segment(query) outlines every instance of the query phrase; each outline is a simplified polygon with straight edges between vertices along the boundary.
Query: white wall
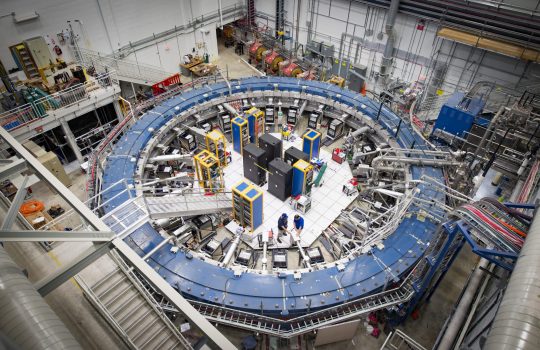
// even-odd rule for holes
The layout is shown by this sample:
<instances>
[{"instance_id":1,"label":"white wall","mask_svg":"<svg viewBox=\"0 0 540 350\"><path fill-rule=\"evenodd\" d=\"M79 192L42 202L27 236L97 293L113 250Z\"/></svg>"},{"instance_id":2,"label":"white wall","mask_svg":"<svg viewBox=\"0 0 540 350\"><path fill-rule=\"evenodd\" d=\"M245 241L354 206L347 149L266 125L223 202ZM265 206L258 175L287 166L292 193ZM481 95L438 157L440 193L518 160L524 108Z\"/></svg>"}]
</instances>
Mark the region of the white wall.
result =
<instances>
[{"instance_id":1,"label":"white wall","mask_svg":"<svg viewBox=\"0 0 540 350\"><path fill-rule=\"evenodd\" d=\"M417 30L418 18L398 13L395 26L396 40L395 47L400 55L394 61L392 76L412 82L423 76L429 77L431 71L428 65L432 57L449 66L443 86L444 92L452 92L457 88L464 89L470 87L475 82L485 80L493 81L505 85L525 85L533 83L540 75L540 64L528 64L523 61L491 52L475 49L465 45L457 44L438 38L436 34L438 27L438 22L426 22L423 30ZM337 57L343 32L364 39L364 45L360 45L359 54L355 61L355 55L359 42L354 40L350 46L350 39L346 40L343 46L343 55L356 63L368 66L368 73L372 78L380 69L383 49L387 38L386 33L379 39L376 34L385 31L387 11L356 2L345 0L320 0L314 2L313 33L315 39L333 43L335 47L335 56ZM303 0L300 15L300 29L299 42L304 45L307 40L307 27L311 17L308 7L312 1ZM287 29L294 33L296 25L296 12L297 0L291 0L286 3L286 17ZM262 12L272 18L275 16L275 1L256 0L255 4L257 12ZM258 19L259 23L266 24L266 20ZM273 27L273 21L269 21L270 26ZM370 30L374 31L372 35L368 35Z\"/></svg>"},{"instance_id":2,"label":"white wall","mask_svg":"<svg viewBox=\"0 0 540 350\"><path fill-rule=\"evenodd\" d=\"M74 23L73 28L80 37L79 46L105 53L109 53L133 42L188 23L195 18L217 12L219 1L214 0L69 0L0 0L0 16L13 12L22 14L35 11L41 16L36 20L21 24L15 24L10 15L0 18L0 58L7 69L14 68L15 64L7 47L34 36L49 36L56 41L56 34L67 29L67 20L79 20L82 24ZM167 41L143 49L136 54L139 61L171 71L178 71L179 51L184 54L193 48L196 42L205 42L207 50L213 60L217 57L217 45L215 29L219 24L219 20L205 27L211 33L203 35L200 31L187 33ZM223 8L244 4L244 0L221 0ZM65 60L71 59L67 45L61 49L65 52Z\"/></svg>"}]
</instances>

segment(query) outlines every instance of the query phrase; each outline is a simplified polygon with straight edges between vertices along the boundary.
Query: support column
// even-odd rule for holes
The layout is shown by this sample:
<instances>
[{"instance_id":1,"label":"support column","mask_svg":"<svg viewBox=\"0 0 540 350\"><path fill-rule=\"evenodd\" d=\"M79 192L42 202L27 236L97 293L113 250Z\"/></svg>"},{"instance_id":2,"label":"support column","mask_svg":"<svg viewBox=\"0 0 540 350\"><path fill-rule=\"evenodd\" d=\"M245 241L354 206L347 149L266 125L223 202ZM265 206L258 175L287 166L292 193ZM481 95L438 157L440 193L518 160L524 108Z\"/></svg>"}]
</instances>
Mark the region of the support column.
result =
<instances>
[{"instance_id":1,"label":"support column","mask_svg":"<svg viewBox=\"0 0 540 350\"><path fill-rule=\"evenodd\" d=\"M61 126L66 137L66 139L71 148L80 164L84 163L84 159L77 144L74 136L67 122L63 118L61 121Z\"/></svg>"},{"instance_id":2,"label":"support column","mask_svg":"<svg viewBox=\"0 0 540 350\"><path fill-rule=\"evenodd\" d=\"M124 118L124 116L118 100L114 100L113 104L118 121L121 122Z\"/></svg>"}]
</instances>

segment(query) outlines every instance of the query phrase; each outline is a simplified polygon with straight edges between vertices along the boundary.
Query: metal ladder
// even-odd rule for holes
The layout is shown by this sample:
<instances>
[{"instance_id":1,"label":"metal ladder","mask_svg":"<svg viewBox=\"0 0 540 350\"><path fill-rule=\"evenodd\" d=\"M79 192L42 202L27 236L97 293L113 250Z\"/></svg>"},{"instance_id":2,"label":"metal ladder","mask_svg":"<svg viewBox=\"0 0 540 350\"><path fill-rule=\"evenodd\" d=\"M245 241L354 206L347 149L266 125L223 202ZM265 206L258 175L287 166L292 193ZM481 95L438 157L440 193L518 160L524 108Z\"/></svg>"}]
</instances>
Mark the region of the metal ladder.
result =
<instances>
[{"instance_id":1,"label":"metal ladder","mask_svg":"<svg viewBox=\"0 0 540 350\"><path fill-rule=\"evenodd\" d=\"M90 287L79 278L80 283L85 295L93 305L111 325L130 349L192 349L190 344L166 316L146 290L140 286L129 270L120 266Z\"/></svg>"},{"instance_id":2,"label":"metal ladder","mask_svg":"<svg viewBox=\"0 0 540 350\"><path fill-rule=\"evenodd\" d=\"M247 0L247 21L248 26L255 26L255 7L254 0Z\"/></svg>"}]
</instances>

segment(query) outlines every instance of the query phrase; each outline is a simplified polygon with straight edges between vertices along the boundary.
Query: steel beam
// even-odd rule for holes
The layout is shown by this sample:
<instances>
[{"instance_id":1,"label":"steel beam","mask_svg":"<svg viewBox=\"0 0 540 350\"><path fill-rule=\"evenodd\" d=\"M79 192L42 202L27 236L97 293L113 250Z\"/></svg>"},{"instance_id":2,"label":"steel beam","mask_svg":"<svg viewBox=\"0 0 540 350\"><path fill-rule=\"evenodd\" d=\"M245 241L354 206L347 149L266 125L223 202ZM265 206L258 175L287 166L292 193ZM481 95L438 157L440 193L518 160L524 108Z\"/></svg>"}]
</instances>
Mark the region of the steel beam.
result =
<instances>
[{"instance_id":1,"label":"steel beam","mask_svg":"<svg viewBox=\"0 0 540 350\"><path fill-rule=\"evenodd\" d=\"M19 230L9 230L9 227L5 228L3 226L0 232L0 242L9 242L32 241L36 242L51 241L78 242L108 242L116 235L110 231L105 232L101 231L43 231L35 230L37 231ZM6 221L11 217L7 214ZM16 214L12 217L16 218Z\"/></svg>"},{"instance_id":2,"label":"steel beam","mask_svg":"<svg viewBox=\"0 0 540 350\"><path fill-rule=\"evenodd\" d=\"M13 224L17 217L17 214L22 203L25 197L27 192L26 185L28 181L28 176L24 176L23 180L22 185L18 190L13 200L5 217L4 221L0 227L0 230L6 230L11 228Z\"/></svg>"},{"instance_id":3,"label":"steel beam","mask_svg":"<svg viewBox=\"0 0 540 350\"><path fill-rule=\"evenodd\" d=\"M0 135L11 148L22 158L26 161L29 167L33 169L38 176L49 185L56 190L61 197L79 214L84 217L93 228L97 231L109 231L108 226L104 223L86 206L61 182L53 175L27 150L7 131L0 127Z\"/></svg>"},{"instance_id":4,"label":"steel beam","mask_svg":"<svg viewBox=\"0 0 540 350\"><path fill-rule=\"evenodd\" d=\"M80 164L84 163L84 159L77 143L73 133L67 122L63 119L61 119L60 123L69 145L73 151L76 157Z\"/></svg>"},{"instance_id":5,"label":"steel beam","mask_svg":"<svg viewBox=\"0 0 540 350\"><path fill-rule=\"evenodd\" d=\"M40 295L44 297L45 296L70 279L99 258L110 251L112 245L109 241L109 243L96 244L91 246L87 250L67 264L48 276L35 283L34 286Z\"/></svg>"},{"instance_id":6,"label":"steel beam","mask_svg":"<svg viewBox=\"0 0 540 350\"><path fill-rule=\"evenodd\" d=\"M0 169L0 181L4 180L13 176L13 175L17 175L21 173L22 171L26 170L26 161L23 159L7 159L6 162L2 162Z\"/></svg>"},{"instance_id":7,"label":"steel beam","mask_svg":"<svg viewBox=\"0 0 540 350\"><path fill-rule=\"evenodd\" d=\"M122 240L117 238L112 241L115 247L132 265L146 280L158 290L179 310L194 324L202 331L217 348L224 349L236 349L236 347L185 299L149 265Z\"/></svg>"}]
</instances>

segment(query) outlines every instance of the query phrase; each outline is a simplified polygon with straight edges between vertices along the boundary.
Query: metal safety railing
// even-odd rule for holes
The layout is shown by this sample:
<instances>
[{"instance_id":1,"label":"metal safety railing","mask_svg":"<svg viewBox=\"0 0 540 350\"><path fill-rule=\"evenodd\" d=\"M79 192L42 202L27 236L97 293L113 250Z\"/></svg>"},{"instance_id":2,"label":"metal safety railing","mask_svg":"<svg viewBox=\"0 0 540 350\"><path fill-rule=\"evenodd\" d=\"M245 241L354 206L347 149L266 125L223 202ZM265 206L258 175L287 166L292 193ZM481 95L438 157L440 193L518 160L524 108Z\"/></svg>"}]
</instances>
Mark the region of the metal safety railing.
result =
<instances>
[{"instance_id":1,"label":"metal safety railing","mask_svg":"<svg viewBox=\"0 0 540 350\"><path fill-rule=\"evenodd\" d=\"M223 80L220 75L214 75L212 76L202 77L185 84L177 86L163 93L141 102L133 106L122 121L116 125L102 142L95 147L94 151L90 154L88 162L86 188L87 198L94 197L96 190L99 167L103 168L105 164L105 159L107 154L106 149L118 140L123 134L126 129L130 126L132 121L138 119L142 114L146 110L161 103L166 100L171 98L186 91Z\"/></svg>"},{"instance_id":2,"label":"metal safety railing","mask_svg":"<svg viewBox=\"0 0 540 350\"><path fill-rule=\"evenodd\" d=\"M407 303L414 296L415 292L411 284L413 274L412 272L395 288L391 289L344 303L321 311L310 312L304 315L288 319L281 319L229 308L225 306L206 303L198 301L189 300L193 307L210 321L247 330L284 338L289 338L313 331L321 327L345 321L375 311ZM161 305L165 309L175 311L171 304Z\"/></svg>"},{"instance_id":3,"label":"metal safety railing","mask_svg":"<svg viewBox=\"0 0 540 350\"><path fill-rule=\"evenodd\" d=\"M427 350L423 346L403 332L398 329L390 333L381 347L380 350Z\"/></svg>"},{"instance_id":4,"label":"metal safety railing","mask_svg":"<svg viewBox=\"0 0 540 350\"><path fill-rule=\"evenodd\" d=\"M119 78L123 78L134 79L147 82L153 84L161 81L175 73L166 71L162 68L132 61L125 58L119 58L111 55L107 55L99 52L83 48L77 48L73 47L73 50L77 50L80 63L88 67L94 67L99 72L103 72L112 69L116 70Z\"/></svg>"},{"instance_id":5,"label":"metal safety railing","mask_svg":"<svg viewBox=\"0 0 540 350\"><path fill-rule=\"evenodd\" d=\"M185 349L194 349L188 341L160 307L156 301L148 291L141 283L134 271L126 263L116 251L112 249L110 256L119 267L92 286L88 285L80 275L75 277L77 282L90 302L114 329L127 344L132 349L142 349L147 348L146 344L137 341L137 335L133 336L136 322L143 323L145 318L151 316L150 314L156 315L163 323L162 332L167 333L163 341L169 340L173 337L172 343ZM132 295L139 296L145 301L137 308L144 308L148 310L142 315L139 315L139 319L129 320L130 324L127 326L127 318L120 318L118 314L121 310L118 306L111 302L106 302L99 296L107 293L107 290L100 294L96 293L97 288L103 285L107 287L106 283L110 283L110 289L120 287L125 288L126 285L131 285L133 289ZM138 333L142 333L147 330L141 328ZM109 280L115 278L114 282ZM121 275L119 280L117 275ZM125 289L122 293L127 293Z\"/></svg>"},{"instance_id":6,"label":"metal safety railing","mask_svg":"<svg viewBox=\"0 0 540 350\"><path fill-rule=\"evenodd\" d=\"M116 73L113 69L107 72L99 74L94 77L89 77L87 81L83 83L77 84L64 90L36 99L30 103L25 104L0 114L0 125L9 131L14 130L48 116L56 111L73 106L89 99L105 89L111 89L114 85L118 85L118 81Z\"/></svg>"}]
</instances>

